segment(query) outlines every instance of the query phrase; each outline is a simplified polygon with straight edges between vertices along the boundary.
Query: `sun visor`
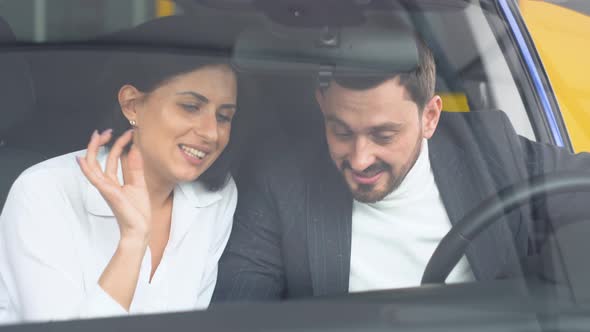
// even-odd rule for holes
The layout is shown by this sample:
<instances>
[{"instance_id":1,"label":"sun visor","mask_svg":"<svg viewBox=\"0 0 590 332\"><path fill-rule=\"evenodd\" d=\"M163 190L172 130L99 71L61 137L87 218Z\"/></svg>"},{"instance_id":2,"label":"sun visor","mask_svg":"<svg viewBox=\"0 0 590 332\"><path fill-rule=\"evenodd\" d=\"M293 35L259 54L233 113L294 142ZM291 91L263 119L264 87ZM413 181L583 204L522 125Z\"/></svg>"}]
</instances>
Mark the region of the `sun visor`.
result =
<instances>
[{"instance_id":1,"label":"sun visor","mask_svg":"<svg viewBox=\"0 0 590 332\"><path fill-rule=\"evenodd\" d=\"M234 49L233 60L234 64L239 71L245 72L291 74L327 73L334 72L356 75L366 75L403 72L411 71L417 67L419 59L416 43L412 33L405 31L380 29L372 28L341 28L339 29L284 29L279 32L261 30L246 30L239 36Z\"/></svg>"}]
</instances>

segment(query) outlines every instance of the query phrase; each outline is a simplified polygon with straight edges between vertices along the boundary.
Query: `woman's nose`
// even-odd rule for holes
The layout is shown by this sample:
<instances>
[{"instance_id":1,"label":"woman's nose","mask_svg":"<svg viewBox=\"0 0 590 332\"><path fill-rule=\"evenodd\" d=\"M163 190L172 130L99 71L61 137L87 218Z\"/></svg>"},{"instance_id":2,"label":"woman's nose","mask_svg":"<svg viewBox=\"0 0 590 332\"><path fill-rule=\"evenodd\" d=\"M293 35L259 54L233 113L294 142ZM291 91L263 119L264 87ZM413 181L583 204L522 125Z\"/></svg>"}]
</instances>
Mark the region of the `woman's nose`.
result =
<instances>
[{"instance_id":1,"label":"woman's nose","mask_svg":"<svg viewBox=\"0 0 590 332\"><path fill-rule=\"evenodd\" d=\"M217 142L218 136L218 129L217 116L214 111L206 111L208 112L203 112L202 116L199 117L196 125L194 129L197 135L202 137L209 143L213 143Z\"/></svg>"}]
</instances>

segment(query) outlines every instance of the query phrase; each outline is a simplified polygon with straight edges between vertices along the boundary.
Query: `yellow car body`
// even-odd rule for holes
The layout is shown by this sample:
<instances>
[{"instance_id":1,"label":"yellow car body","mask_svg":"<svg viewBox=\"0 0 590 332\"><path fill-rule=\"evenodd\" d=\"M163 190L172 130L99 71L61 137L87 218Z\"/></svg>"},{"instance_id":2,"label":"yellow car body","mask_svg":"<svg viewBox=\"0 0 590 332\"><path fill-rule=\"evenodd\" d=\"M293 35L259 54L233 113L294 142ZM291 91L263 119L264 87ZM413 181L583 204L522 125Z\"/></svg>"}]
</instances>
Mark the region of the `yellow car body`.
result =
<instances>
[{"instance_id":1,"label":"yellow car body","mask_svg":"<svg viewBox=\"0 0 590 332\"><path fill-rule=\"evenodd\" d=\"M590 107L587 103L590 92L590 62L587 57L590 52L590 1L571 1L568 7L568 1L553 2L534 0L520 0L520 9L549 78L559 104L573 146L576 152L590 151Z\"/></svg>"}]
</instances>

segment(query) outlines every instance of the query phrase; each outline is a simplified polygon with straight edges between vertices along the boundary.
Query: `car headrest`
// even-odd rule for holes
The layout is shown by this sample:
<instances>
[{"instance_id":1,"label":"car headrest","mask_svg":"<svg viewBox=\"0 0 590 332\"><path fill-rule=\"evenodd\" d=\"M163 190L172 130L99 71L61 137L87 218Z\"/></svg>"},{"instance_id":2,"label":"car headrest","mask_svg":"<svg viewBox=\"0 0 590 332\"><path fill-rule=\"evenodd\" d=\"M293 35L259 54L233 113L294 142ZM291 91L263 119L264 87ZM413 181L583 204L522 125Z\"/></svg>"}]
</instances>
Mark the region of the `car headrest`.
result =
<instances>
[{"instance_id":1,"label":"car headrest","mask_svg":"<svg viewBox=\"0 0 590 332\"><path fill-rule=\"evenodd\" d=\"M306 73L331 71L340 73L364 75L406 72L415 69L418 65L419 59L417 46L412 32L402 29L392 29L346 27L335 29L302 29L284 28L279 31L259 30L246 30L239 36L234 50L233 61L238 70L247 72Z\"/></svg>"},{"instance_id":2,"label":"car headrest","mask_svg":"<svg viewBox=\"0 0 590 332\"><path fill-rule=\"evenodd\" d=\"M31 77L29 65L23 57L22 53L16 53L12 50L7 49L3 51L3 47L13 44L17 40L6 21L0 17L0 112L0 135L4 133L24 119L33 111L35 102L33 84Z\"/></svg>"},{"instance_id":3,"label":"car headrest","mask_svg":"<svg viewBox=\"0 0 590 332\"><path fill-rule=\"evenodd\" d=\"M7 22L1 17L0 18L0 43L5 42L11 42L15 40L16 39L14 34Z\"/></svg>"}]
</instances>

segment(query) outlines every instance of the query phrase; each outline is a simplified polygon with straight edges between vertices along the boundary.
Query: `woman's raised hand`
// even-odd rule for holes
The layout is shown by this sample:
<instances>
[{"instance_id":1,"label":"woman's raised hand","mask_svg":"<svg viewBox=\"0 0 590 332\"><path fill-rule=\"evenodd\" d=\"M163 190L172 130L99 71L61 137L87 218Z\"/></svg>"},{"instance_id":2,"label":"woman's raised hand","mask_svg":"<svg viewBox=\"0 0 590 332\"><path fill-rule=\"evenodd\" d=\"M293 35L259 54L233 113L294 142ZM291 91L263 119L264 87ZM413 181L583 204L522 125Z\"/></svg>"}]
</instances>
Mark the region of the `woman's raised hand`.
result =
<instances>
[{"instance_id":1,"label":"woman's raised hand","mask_svg":"<svg viewBox=\"0 0 590 332\"><path fill-rule=\"evenodd\" d=\"M128 153L123 155L124 148L133 140L133 130L128 130L116 140L109 153L104 172L96 158L99 148L108 142L112 135L112 130L107 130L99 134L96 130L92 135L87 148L86 156L77 158L79 164L82 171L87 178L98 190L110 207L119 225L122 240L128 239L148 241L151 228L151 211L149 195L144 176L143 160L140 152L136 146L132 145ZM117 175L119 161L121 161L123 174L123 183L121 184Z\"/></svg>"}]
</instances>

